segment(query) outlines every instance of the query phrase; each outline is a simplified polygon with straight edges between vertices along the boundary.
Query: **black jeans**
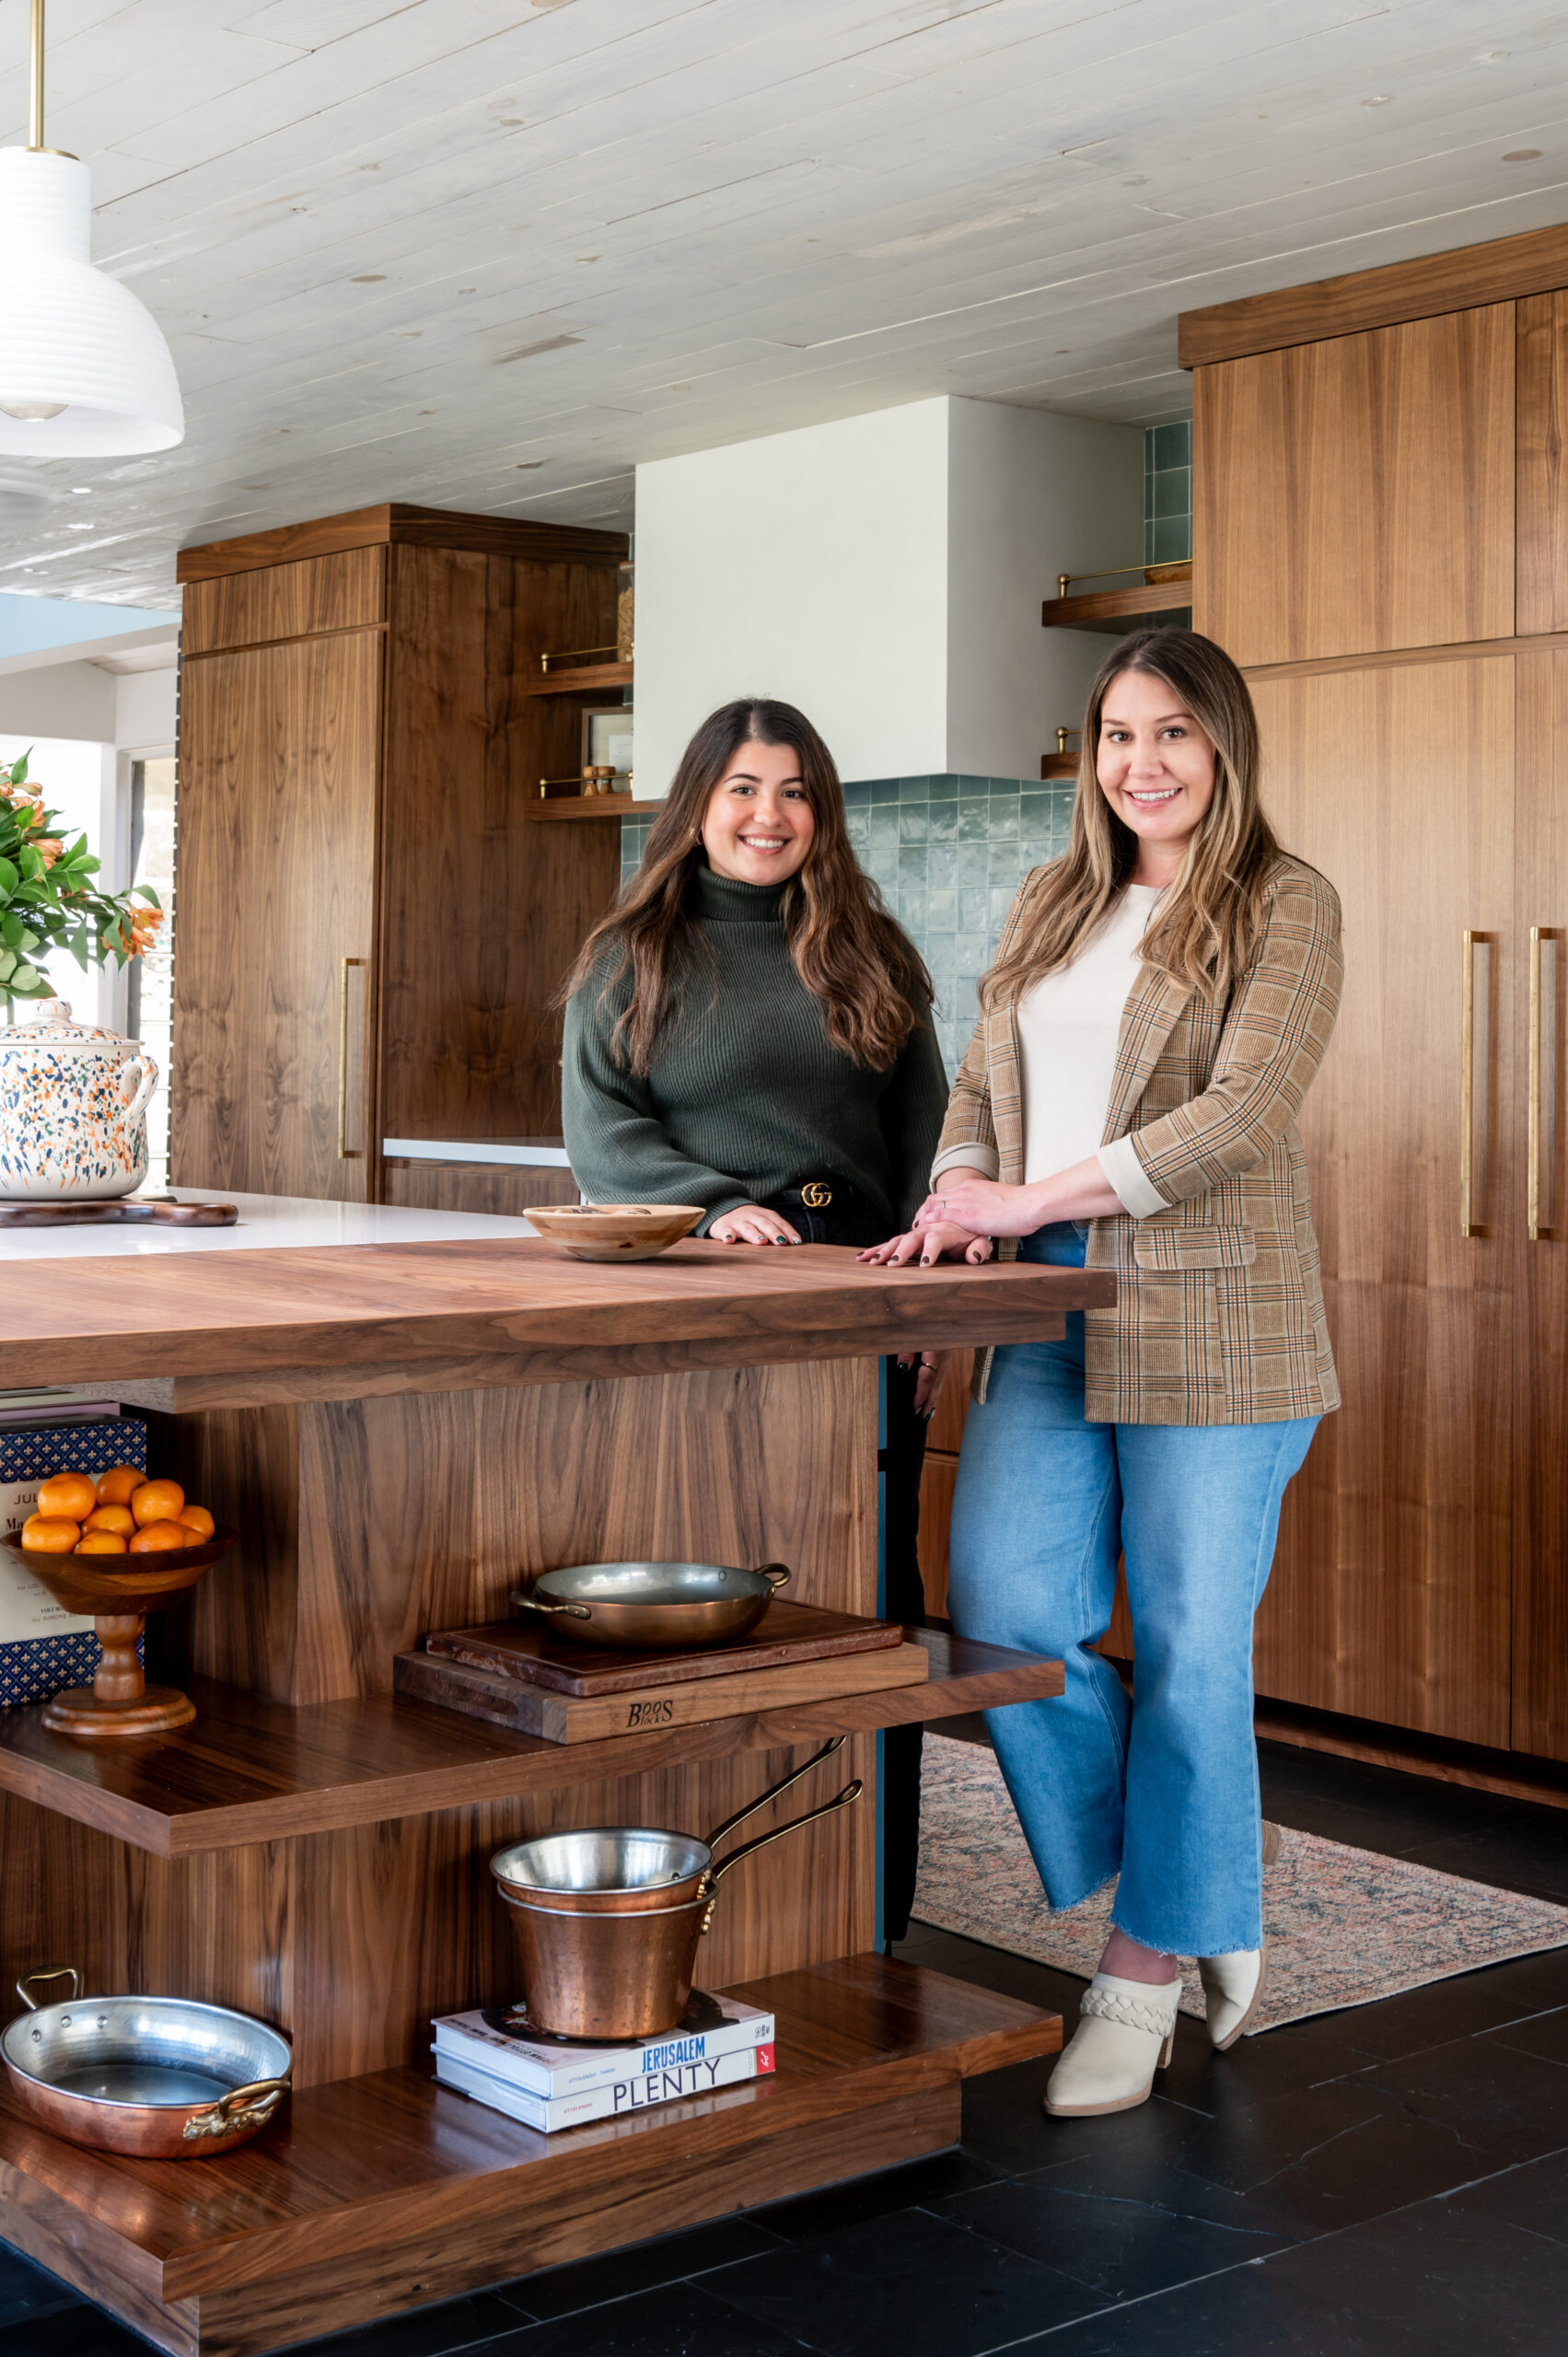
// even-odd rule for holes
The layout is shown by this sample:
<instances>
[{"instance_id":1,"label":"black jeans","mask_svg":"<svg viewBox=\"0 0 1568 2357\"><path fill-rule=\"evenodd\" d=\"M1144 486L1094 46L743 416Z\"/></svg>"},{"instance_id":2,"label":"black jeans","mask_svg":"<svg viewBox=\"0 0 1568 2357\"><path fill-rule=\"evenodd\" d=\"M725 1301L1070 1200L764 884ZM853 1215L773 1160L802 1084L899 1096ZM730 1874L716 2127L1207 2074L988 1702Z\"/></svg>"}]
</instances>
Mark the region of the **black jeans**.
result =
<instances>
[{"instance_id":1,"label":"black jeans","mask_svg":"<svg viewBox=\"0 0 1568 2357\"><path fill-rule=\"evenodd\" d=\"M885 1359L886 1443L881 1462L885 1482L883 1525L886 1617L908 1625L923 1626L926 1606L917 1550L921 1484L927 1434L927 1421L914 1411L919 1354L912 1353L910 1366L900 1369L896 1356ZM901 1939L907 1931L915 1886L919 1842L922 1728L918 1724L884 1729L882 1758L882 1922L885 1939ZM805 1241L862 1249L885 1241L897 1228L861 1199L835 1183L833 1203L819 1209L802 1204L797 1190L768 1201L761 1208L781 1213Z\"/></svg>"}]
</instances>

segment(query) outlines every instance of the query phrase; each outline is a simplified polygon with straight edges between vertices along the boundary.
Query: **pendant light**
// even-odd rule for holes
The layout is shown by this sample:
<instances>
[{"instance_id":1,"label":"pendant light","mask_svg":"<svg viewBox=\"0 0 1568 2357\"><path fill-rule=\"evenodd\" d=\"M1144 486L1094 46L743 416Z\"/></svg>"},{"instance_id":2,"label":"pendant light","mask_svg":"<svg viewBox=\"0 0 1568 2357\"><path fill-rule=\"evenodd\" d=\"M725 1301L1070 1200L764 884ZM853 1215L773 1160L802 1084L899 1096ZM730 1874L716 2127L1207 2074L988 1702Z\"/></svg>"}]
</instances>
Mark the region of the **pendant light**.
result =
<instances>
[{"instance_id":1,"label":"pendant light","mask_svg":"<svg viewBox=\"0 0 1568 2357\"><path fill-rule=\"evenodd\" d=\"M0 261L0 453L41 458L137 453L168 449L184 439L184 421L179 387L167 343L149 312L126 286L91 265L91 171L75 157L45 147L43 127L44 0L31 0L31 81L29 145L0 148L0 215L6 231Z\"/></svg>"}]
</instances>

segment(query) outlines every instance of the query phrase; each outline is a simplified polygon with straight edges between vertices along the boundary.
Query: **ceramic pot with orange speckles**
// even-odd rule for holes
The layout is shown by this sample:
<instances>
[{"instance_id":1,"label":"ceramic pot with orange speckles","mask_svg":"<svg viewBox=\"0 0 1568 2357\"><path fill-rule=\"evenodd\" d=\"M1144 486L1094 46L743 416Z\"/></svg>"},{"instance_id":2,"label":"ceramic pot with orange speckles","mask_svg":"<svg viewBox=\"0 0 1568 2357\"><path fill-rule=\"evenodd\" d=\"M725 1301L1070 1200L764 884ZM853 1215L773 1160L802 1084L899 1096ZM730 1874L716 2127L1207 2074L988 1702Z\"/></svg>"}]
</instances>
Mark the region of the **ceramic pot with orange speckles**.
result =
<instances>
[{"instance_id":1,"label":"ceramic pot with orange speckles","mask_svg":"<svg viewBox=\"0 0 1568 2357\"><path fill-rule=\"evenodd\" d=\"M144 1181L147 1168L145 1110L159 1081L157 1064L139 1046L108 1028L74 1022L68 1003L52 999L39 1002L20 1022L0 1027L0 1202L100 1200L130 1194Z\"/></svg>"}]
</instances>

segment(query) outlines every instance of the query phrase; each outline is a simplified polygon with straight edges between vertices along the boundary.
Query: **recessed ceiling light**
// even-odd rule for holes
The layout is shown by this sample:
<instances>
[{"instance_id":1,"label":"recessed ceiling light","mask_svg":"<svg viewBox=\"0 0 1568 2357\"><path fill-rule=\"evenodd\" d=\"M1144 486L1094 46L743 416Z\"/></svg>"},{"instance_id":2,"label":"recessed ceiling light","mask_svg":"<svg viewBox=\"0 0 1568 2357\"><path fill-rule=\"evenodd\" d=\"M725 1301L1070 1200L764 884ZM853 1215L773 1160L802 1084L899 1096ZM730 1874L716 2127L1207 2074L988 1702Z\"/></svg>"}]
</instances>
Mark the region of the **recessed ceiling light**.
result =
<instances>
[{"instance_id":1,"label":"recessed ceiling light","mask_svg":"<svg viewBox=\"0 0 1568 2357\"><path fill-rule=\"evenodd\" d=\"M66 528L74 531L90 530L96 528L90 522L72 523Z\"/></svg>"},{"instance_id":2,"label":"recessed ceiling light","mask_svg":"<svg viewBox=\"0 0 1568 2357\"><path fill-rule=\"evenodd\" d=\"M1376 108L1392 102L1393 94L1376 94L1365 99L1361 103L1365 108Z\"/></svg>"},{"instance_id":3,"label":"recessed ceiling light","mask_svg":"<svg viewBox=\"0 0 1568 2357\"><path fill-rule=\"evenodd\" d=\"M73 495L90 495L90 486L73 486L71 489Z\"/></svg>"},{"instance_id":4,"label":"recessed ceiling light","mask_svg":"<svg viewBox=\"0 0 1568 2357\"><path fill-rule=\"evenodd\" d=\"M1540 156L1542 151L1536 147L1526 147L1504 152L1502 160L1512 162L1525 161L1537 159Z\"/></svg>"},{"instance_id":5,"label":"recessed ceiling light","mask_svg":"<svg viewBox=\"0 0 1568 2357\"><path fill-rule=\"evenodd\" d=\"M358 284L384 283L387 273L367 273L354 276L350 283Z\"/></svg>"}]
</instances>

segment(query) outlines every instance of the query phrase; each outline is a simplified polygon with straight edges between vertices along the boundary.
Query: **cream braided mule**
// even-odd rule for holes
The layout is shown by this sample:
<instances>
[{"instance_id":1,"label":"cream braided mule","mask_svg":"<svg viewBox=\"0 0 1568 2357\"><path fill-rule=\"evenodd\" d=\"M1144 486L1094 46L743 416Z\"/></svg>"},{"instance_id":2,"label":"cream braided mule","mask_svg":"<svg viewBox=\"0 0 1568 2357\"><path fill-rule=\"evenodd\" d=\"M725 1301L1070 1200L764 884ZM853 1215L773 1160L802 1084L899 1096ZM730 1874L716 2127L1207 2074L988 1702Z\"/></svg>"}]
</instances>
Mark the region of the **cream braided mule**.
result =
<instances>
[{"instance_id":1,"label":"cream braided mule","mask_svg":"<svg viewBox=\"0 0 1568 2357\"><path fill-rule=\"evenodd\" d=\"M1135 2107L1152 2094L1155 2072L1167 2066L1173 2048L1177 2011L1182 1985L1179 1978L1165 1986L1138 1982L1098 1971L1081 2001L1079 2025L1051 2075L1043 2101L1046 2113L1061 2117L1096 2116Z\"/></svg>"}]
</instances>

